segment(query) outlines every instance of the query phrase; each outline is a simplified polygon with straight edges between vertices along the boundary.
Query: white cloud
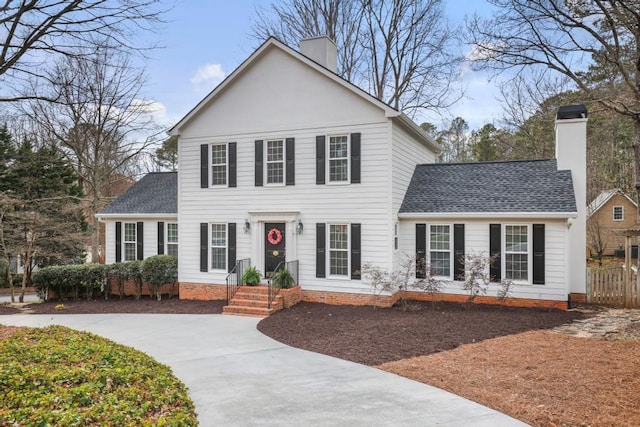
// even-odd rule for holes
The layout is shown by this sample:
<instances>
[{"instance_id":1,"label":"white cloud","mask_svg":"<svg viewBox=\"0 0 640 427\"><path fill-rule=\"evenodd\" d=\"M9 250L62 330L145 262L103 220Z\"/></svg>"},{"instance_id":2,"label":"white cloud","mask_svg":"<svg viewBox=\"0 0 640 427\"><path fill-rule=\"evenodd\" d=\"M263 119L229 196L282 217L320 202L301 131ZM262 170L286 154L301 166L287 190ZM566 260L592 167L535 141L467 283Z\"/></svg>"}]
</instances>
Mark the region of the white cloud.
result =
<instances>
[{"instance_id":1,"label":"white cloud","mask_svg":"<svg viewBox=\"0 0 640 427\"><path fill-rule=\"evenodd\" d=\"M221 64L208 64L198 68L194 76L190 79L191 83L195 84L199 84L204 82L213 81L217 83L221 81L225 78L226 74L222 69Z\"/></svg>"}]
</instances>

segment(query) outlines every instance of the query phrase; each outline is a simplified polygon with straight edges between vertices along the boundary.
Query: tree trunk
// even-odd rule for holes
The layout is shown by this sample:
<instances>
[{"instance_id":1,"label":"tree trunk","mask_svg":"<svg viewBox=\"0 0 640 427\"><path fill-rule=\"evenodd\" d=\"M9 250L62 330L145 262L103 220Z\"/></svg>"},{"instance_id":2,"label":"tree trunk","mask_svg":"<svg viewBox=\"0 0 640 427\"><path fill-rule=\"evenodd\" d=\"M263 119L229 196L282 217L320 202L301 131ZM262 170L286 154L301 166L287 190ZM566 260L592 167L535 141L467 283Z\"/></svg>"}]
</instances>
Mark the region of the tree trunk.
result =
<instances>
[{"instance_id":1,"label":"tree trunk","mask_svg":"<svg viewBox=\"0 0 640 427\"><path fill-rule=\"evenodd\" d=\"M98 213L99 205L99 199L97 195L94 195L92 199L92 208L90 214L93 215L91 223L91 262L100 262L100 225L98 220L94 215Z\"/></svg>"}]
</instances>

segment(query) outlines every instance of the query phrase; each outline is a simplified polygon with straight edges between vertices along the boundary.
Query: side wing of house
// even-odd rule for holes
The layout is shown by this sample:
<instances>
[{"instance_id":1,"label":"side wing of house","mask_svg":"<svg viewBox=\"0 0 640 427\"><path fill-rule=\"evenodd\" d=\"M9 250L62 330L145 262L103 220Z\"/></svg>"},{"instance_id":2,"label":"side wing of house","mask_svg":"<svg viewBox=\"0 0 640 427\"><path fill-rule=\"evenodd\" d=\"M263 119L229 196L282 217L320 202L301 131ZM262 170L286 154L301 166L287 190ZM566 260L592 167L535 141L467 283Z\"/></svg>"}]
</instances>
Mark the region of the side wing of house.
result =
<instances>
[{"instance_id":1,"label":"side wing of house","mask_svg":"<svg viewBox=\"0 0 640 427\"><path fill-rule=\"evenodd\" d=\"M167 172L165 173L150 173L135 184L97 215L98 220L105 224L105 264L120 262L142 260L150 256L161 254L169 254L177 257L179 252L178 216L177 209L177 172Z\"/></svg>"}]
</instances>

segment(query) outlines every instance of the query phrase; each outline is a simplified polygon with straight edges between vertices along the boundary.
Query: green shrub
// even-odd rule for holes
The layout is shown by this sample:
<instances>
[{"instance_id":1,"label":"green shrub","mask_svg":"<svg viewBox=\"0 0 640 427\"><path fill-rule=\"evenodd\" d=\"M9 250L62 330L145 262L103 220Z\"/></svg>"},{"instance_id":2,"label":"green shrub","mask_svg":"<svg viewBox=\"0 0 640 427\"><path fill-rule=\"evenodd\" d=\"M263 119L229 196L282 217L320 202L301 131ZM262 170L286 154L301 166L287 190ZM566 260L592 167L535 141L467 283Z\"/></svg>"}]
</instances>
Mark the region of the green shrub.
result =
<instances>
[{"instance_id":1,"label":"green shrub","mask_svg":"<svg viewBox=\"0 0 640 427\"><path fill-rule=\"evenodd\" d=\"M272 277L272 281L275 286L282 289L289 289L295 287L295 282L293 277L287 269L283 269L276 272Z\"/></svg>"},{"instance_id":2,"label":"green shrub","mask_svg":"<svg viewBox=\"0 0 640 427\"><path fill-rule=\"evenodd\" d=\"M256 286L260 283L262 276L261 272L255 267L251 266L245 270L242 276L242 283L248 286Z\"/></svg>"},{"instance_id":3,"label":"green shrub","mask_svg":"<svg viewBox=\"0 0 640 427\"><path fill-rule=\"evenodd\" d=\"M72 265L52 266L43 268L37 271L32 274L32 282L42 299L47 299L49 291L53 290L62 298L66 297L71 293L76 301L82 292L88 299L92 298L96 292L103 292L105 284L107 268L101 264L82 264L80 265Z\"/></svg>"},{"instance_id":4,"label":"green shrub","mask_svg":"<svg viewBox=\"0 0 640 427\"><path fill-rule=\"evenodd\" d=\"M0 408L0 425L67 426L96 425L137 425L146 426L169 425L194 426L198 424L193 403L188 397L186 387L173 376L170 368L157 362L141 352L94 335L58 326L52 326L41 329L22 328L9 338L0 340L0 382L3 392Z\"/></svg>"},{"instance_id":5,"label":"green shrub","mask_svg":"<svg viewBox=\"0 0 640 427\"><path fill-rule=\"evenodd\" d=\"M175 257L168 255L156 255L145 259L142 264L142 280L149 286L150 294L155 295L158 300L161 300L161 286L167 284L174 285L177 279L177 260Z\"/></svg>"}]
</instances>

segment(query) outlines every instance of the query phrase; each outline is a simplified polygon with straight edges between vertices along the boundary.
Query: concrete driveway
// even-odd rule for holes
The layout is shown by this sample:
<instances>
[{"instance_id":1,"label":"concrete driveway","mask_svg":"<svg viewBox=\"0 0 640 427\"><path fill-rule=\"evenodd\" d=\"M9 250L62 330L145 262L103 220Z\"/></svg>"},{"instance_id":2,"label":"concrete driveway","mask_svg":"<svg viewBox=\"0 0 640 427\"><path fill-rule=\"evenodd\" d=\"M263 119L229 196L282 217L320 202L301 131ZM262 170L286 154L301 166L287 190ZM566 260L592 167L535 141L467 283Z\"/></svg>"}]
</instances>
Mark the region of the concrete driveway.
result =
<instances>
[{"instance_id":1,"label":"concrete driveway","mask_svg":"<svg viewBox=\"0 0 640 427\"><path fill-rule=\"evenodd\" d=\"M91 332L139 349L172 368L177 377L185 383L196 406L200 425L205 426L475 426L521 426L525 424L495 411L442 390L362 365L286 346L267 337L255 330L259 319L219 315L111 314L88 315L18 315L0 316L0 325L39 326L57 324Z\"/></svg>"}]
</instances>

